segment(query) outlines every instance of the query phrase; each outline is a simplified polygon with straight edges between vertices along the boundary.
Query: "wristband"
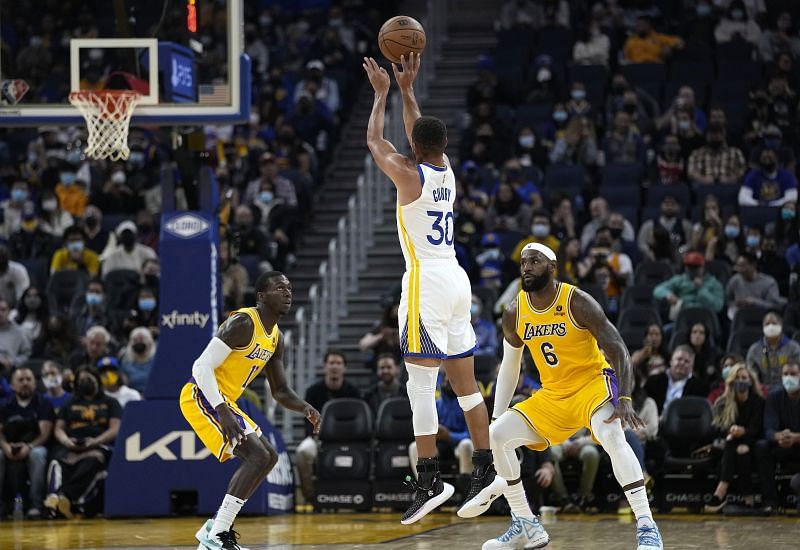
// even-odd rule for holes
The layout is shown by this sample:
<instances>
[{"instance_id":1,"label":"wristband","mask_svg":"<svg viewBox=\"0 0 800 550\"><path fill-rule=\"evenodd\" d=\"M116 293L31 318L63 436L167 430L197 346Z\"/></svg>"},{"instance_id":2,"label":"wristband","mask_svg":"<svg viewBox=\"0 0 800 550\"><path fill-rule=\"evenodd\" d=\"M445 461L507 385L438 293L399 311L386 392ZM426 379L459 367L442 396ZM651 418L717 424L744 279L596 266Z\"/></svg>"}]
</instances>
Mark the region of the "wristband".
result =
<instances>
[{"instance_id":1,"label":"wristband","mask_svg":"<svg viewBox=\"0 0 800 550\"><path fill-rule=\"evenodd\" d=\"M619 395L618 400L623 400L632 401L632 398L629 396L620 396Z\"/></svg>"}]
</instances>

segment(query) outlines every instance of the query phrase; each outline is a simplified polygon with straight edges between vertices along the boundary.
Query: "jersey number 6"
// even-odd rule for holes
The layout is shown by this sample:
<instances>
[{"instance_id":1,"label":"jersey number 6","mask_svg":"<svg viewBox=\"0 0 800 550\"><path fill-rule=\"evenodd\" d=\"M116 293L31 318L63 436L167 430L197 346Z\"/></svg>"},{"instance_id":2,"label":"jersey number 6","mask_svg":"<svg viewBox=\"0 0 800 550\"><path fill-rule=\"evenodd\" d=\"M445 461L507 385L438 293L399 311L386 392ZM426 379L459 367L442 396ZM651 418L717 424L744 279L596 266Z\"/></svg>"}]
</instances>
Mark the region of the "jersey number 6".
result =
<instances>
[{"instance_id":1,"label":"jersey number 6","mask_svg":"<svg viewBox=\"0 0 800 550\"><path fill-rule=\"evenodd\" d=\"M542 342L540 349L542 354L548 366L553 367L558 366L559 361L557 355L553 353L554 347L551 343L547 342Z\"/></svg>"},{"instance_id":2,"label":"jersey number 6","mask_svg":"<svg viewBox=\"0 0 800 550\"><path fill-rule=\"evenodd\" d=\"M427 236L427 240L433 245L439 245L443 242L448 246L453 245L454 239L453 211L445 213L438 211L427 211L428 216L435 218L432 225L432 230L439 234L437 238L430 235ZM444 228L442 227L441 222L444 217Z\"/></svg>"}]
</instances>

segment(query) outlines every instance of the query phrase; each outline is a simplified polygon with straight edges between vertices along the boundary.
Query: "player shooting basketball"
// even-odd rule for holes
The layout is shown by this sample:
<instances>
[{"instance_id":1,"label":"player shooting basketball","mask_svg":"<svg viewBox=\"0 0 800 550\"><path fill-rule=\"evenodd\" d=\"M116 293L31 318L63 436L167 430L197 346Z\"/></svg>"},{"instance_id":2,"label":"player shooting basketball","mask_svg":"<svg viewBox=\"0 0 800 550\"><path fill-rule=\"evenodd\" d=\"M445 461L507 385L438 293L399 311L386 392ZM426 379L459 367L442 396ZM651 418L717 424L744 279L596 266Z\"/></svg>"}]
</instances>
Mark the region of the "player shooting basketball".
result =
<instances>
[{"instance_id":1,"label":"player shooting basketball","mask_svg":"<svg viewBox=\"0 0 800 550\"><path fill-rule=\"evenodd\" d=\"M227 493L215 518L206 522L196 535L200 545L197 550L248 550L239 546L232 525L242 506L264 480L278 460L277 452L261 433L261 429L236 405L236 401L265 366L272 394L276 401L288 409L303 413L318 434L320 419L319 412L299 397L287 384L283 368L284 340L277 324L278 320L290 310L292 299L291 283L281 272L273 271L261 274L255 284L257 306L235 311L222 325L193 366L191 379L181 390L180 407L185 417L207 448L222 462L236 455L243 463L231 478Z\"/></svg>"}]
</instances>

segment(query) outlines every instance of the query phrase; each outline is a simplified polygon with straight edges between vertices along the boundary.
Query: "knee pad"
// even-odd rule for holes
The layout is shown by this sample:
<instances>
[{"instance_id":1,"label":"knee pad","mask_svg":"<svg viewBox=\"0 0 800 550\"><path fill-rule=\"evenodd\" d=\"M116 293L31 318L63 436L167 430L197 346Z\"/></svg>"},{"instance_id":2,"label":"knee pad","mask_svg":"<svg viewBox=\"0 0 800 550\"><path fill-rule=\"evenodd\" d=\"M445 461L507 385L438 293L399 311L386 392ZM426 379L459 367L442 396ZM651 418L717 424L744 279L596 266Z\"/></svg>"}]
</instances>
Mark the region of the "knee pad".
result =
<instances>
[{"instance_id":1,"label":"knee pad","mask_svg":"<svg viewBox=\"0 0 800 550\"><path fill-rule=\"evenodd\" d=\"M460 406L464 412L468 411L485 402L481 394L476 392L465 396L460 396L457 398Z\"/></svg>"},{"instance_id":2,"label":"knee pad","mask_svg":"<svg viewBox=\"0 0 800 550\"><path fill-rule=\"evenodd\" d=\"M438 417L435 400L436 381L438 376L439 367L422 367L410 363L406 363L409 379L406 387L412 411L412 420L415 436L434 435L438 432Z\"/></svg>"}]
</instances>

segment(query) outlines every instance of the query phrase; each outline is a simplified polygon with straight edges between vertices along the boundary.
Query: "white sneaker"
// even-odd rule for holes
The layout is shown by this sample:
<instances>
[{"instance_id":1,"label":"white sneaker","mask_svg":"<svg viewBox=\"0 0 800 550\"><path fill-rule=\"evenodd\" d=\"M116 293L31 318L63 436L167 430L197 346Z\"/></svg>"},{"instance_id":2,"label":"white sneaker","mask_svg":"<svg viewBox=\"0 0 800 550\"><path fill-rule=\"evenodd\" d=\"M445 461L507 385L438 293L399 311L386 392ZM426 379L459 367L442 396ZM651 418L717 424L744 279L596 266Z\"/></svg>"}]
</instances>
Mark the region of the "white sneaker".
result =
<instances>
[{"instance_id":1,"label":"white sneaker","mask_svg":"<svg viewBox=\"0 0 800 550\"><path fill-rule=\"evenodd\" d=\"M195 537L198 541L202 543L202 541L206 538L207 534L211 529L213 525L213 519L208 519L201 527L196 534ZM198 549L202 550L202 544Z\"/></svg>"},{"instance_id":2,"label":"white sneaker","mask_svg":"<svg viewBox=\"0 0 800 550\"><path fill-rule=\"evenodd\" d=\"M653 520L647 516L642 516L637 521L637 550L663 550L663 542L657 526Z\"/></svg>"},{"instance_id":3,"label":"white sneaker","mask_svg":"<svg viewBox=\"0 0 800 550\"><path fill-rule=\"evenodd\" d=\"M489 509L493 501L500 497L508 486L507 481L498 475L495 475L491 482L480 488L480 479L477 487L471 487L470 493L476 493L472 497L468 497L457 513L458 516L464 518L472 518L482 514ZM476 485L474 477L472 486Z\"/></svg>"},{"instance_id":4,"label":"white sneaker","mask_svg":"<svg viewBox=\"0 0 800 550\"><path fill-rule=\"evenodd\" d=\"M482 550L511 550L534 549L542 548L550 543L550 539L548 535L537 517L530 518L517 516L512 513L512 520L511 525L508 530L504 534L497 538L486 541L482 546Z\"/></svg>"}]
</instances>

